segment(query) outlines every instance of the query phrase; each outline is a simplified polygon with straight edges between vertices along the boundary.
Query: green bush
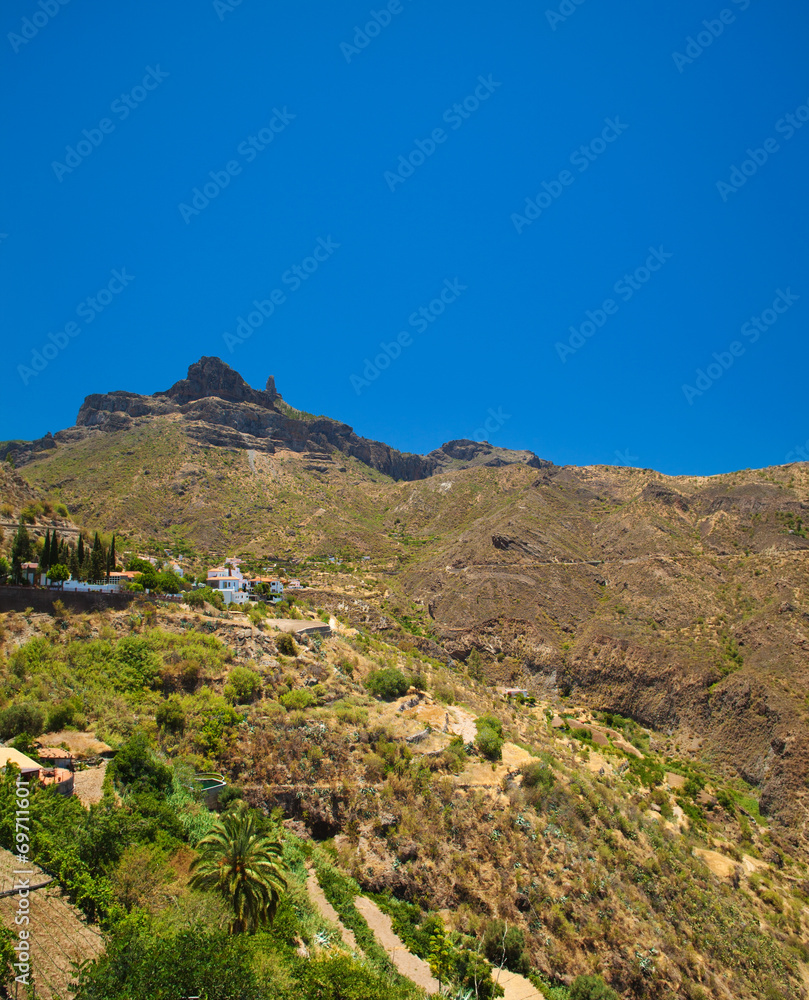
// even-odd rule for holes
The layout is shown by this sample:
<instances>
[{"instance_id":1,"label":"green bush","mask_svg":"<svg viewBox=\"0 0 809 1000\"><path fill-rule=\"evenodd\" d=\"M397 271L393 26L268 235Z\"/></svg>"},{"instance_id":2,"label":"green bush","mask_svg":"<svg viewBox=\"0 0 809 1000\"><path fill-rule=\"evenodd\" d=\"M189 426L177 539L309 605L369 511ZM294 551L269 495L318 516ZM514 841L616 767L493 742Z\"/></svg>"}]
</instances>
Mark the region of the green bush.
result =
<instances>
[{"instance_id":1,"label":"green bush","mask_svg":"<svg viewBox=\"0 0 809 1000\"><path fill-rule=\"evenodd\" d=\"M125 790L134 792L148 791L166 794L172 783L172 772L168 767L157 760L152 751L148 738L144 732L136 731L118 751L109 768L114 781Z\"/></svg>"},{"instance_id":2,"label":"green bush","mask_svg":"<svg viewBox=\"0 0 809 1000\"><path fill-rule=\"evenodd\" d=\"M575 979L570 988L570 1000L620 1000L619 995L606 984L600 975L580 975Z\"/></svg>"},{"instance_id":3,"label":"green bush","mask_svg":"<svg viewBox=\"0 0 809 1000\"><path fill-rule=\"evenodd\" d=\"M278 653L290 657L297 655L297 647L290 633L283 632L276 638L276 645Z\"/></svg>"},{"instance_id":4,"label":"green bush","mask_svg":"<svg viewBox=\"0 0 809 1000\"><path fill-rule=\"evenodd\" d=\"M529 971L530 965L528 957L525 953L525 942L523 932L515 926L509 926L502 920L496 919L489 922L485 928L483 940L483 951L487 959L494 965L498 967L502 965L513 972L525 975Z\"/></svg>"},{"instance_id":5,"label":"green bush","mask_svg":"<svg viewBox=\"0 0 809 1000\"><path fill-rule=\"evenodd\" d=\"M316 703L316 699L312 692L307 689L295 689L281 696L280 703L289 711L304 710L310 707Z\"/></svg>"},{"instance_id":6,"label":"green bush","mask_svg":"<svg viewBox=\"0 0 809 1000\"><path fill-rule=\"evenodd\" d=\"M43 732L44 714L35 704L25 703L19 703L10 706L0 712L0 738L6 740L24 733L32 737L39 736Z\"/></svg>"},{"instance_id":7,"label":"green bush","mask_svg":"<svg viewBox=\"0 0 809 1000\"><path fill-rule=\"evenodd\" d=\"M391 700L401 697L406 694L410 686L409 680L401 671L394 667L387 667L371 672L365 680L365 687L372 694L385 700Z\"/></svg>"},{"instance_id":8,"label":"green bush","mask_svg":"<svg viewBox=\"0 0 809 1000\"><path fill-rule=\"evenodd\" d=\"M502 759L502 749L504 741L496 732L484 726L479 728L476 743L481 754L488 759L492 761L496 761Z\"/></svg>"},{"instance_id":9,"label":"green bush","mask_svg":"<svg viewBox=\"0 0 809 1000\"><path fill-rule=\"evenodd\" d=\"M185 714L178 699L174 698L169 698L160 705L155 714L155 719L157 724L162 730L177 733L183 732L185 725Z\"/></svg>"},{"instance_id":10,"label":"green bush","mask_svg":"<svg viewBox=\"0 0 809 1000\"><path fill-rule=\"evenodd\" d=\"M250 702L261 687L261 677L257 672L243 666L236 666L231 670L223 693L225 697L234 702L243 703Z\"/></svg>"},{"instance_id":11,"label":"green bush","mask_svg":"<svg viewBox=\"0 0 809 1000\"><path fill-rule=\"evenodd\" d=\"M477 736L476 745L483 756L492 761L501 759L504 740L502 724L498 718L490 714L486 714L476 719Z\"/></svg>"},{"instance_id":12,"label":"green bush","mask_svg":"<svg viewBox=\"0 0 809 1000\"><path fill-rule=\"evenodd\" d=\"M45 731L50 732L58 732L73 724L76 719L77 713L77 706L71 701L65 701L49 708L45 725Z\"/></svg>"},{"instance_id":13,"label":"green bush","mask_svg":"<svg viewBox=\"0 0 809 1000\"><path fill-rule=\"evenodd\" d=\"M222 594L209 587L203 587L191 591L186 599L188 604L192 607L197 608L202 608L206 602L220 610L224 610L225 604Z\"/></svg>"},{"instance_id":14,"label":"green bush","mask_svg":"<svg viewBox=\"0 0 809 1000\"><path fill-rule=\"evenodd\" d=\"M262 995L251 966L251 953L247 942L222 930L197 924L172 934L164 933L141 913L123 921L108 942L105 954L82 966L75 1000L110 1000L114 997L126 997L130 1000L153 1000L157 998L198 996L215 997L219 1000L258 1000Z\"/></svg>"}]
</instances>

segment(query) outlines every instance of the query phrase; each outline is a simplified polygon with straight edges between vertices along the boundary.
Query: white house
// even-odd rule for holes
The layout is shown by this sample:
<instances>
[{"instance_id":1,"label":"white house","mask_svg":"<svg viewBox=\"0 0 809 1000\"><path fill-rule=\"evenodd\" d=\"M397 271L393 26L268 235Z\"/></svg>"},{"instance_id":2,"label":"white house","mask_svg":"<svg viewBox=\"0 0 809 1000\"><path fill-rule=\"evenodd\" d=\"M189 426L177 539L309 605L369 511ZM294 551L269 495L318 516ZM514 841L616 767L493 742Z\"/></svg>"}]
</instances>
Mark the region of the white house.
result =
<instances>
[{"instance_id":1,"label":"white house","mask_svg":"<svg viewBox=\"0 0 809 1000\"><path fill-rule=\"evenodd\" d=\"M238 567L220 566L209 570L207 574L207 586L221 594L226 604L243 604L249 602L249 594L247 590L247 582Z\"/></svg>"},{"instance_id":2,"label":"white house","mask_svg":"<svg viewBox=\"0 0 809 1000\"><path fill-rule=\"evenodd\" d=\"M259 584L263 584L267 585L270 595L283 595L283 585L281 579L270 577L257 577L252 579L247 580L247 584L250 590L254 592Z\"/></svg>"}]
</instances>

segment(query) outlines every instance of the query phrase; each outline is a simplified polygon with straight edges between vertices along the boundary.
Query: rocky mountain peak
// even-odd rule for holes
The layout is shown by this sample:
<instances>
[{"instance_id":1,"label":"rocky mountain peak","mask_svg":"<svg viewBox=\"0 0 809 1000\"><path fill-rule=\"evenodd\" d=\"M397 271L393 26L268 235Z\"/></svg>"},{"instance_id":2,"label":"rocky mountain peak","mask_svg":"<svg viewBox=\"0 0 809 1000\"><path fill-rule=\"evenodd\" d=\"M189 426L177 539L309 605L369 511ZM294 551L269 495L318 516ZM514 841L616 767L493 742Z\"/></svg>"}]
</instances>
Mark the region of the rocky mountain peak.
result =
<instances>
[{"instance_id":1,"label":"rocky mountain peak","mask_svg":"<svg viewBox=\"0 0 809 1000\"><path fill-rule=\"evenodd\" d=\"M251 403L266 409L272 409L274 400L278 398L273 377L268 378L266 391L255 390L235 371L218 357L203 357L189 367L187 377L177 382L164 392L155 393L155 396L165 396L182 405L198 400L213 397L235 403Z\"/></svg>"}]
</instances>

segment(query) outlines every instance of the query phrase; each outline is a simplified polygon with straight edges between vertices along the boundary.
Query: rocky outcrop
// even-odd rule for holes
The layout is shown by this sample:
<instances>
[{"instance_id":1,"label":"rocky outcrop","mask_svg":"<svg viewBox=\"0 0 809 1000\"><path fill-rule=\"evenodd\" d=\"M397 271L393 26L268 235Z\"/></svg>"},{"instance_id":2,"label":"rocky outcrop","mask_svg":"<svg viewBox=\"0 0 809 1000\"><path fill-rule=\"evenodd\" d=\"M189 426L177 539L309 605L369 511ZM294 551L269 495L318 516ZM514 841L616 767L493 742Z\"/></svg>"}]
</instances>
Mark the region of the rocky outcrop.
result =
<instances>
[{"instance_id":1,"label":"rocky outcrop","mask_svg":"<svg viewBox=\"0 0 809 1000\"><path fill-rule=\"evenodd\" d=\"M204 357L189 367L187 378L179 381L166 391L157 393L154 397L167 397L181 405L197 400L213 397L235 403L248 403L271 410L279 396L275 389L273 378L268 379L266 392L252 389L241 376L218 358L214 357Z\"/></svg>"},{"instance_id":2,"label":"rocky outcrop","mask_svg":"<svg viewBox=\"0 0 809 1000\"><path fill-rule=\"evenodd\" d=\"M529 450L513 450L495 447L486 441L476 441L468 439L459 439L445 443L439 448L430 453L427 457L435 462L435 471L444 471L454 467L459 468L477 466L498 467L517 463L521 463L533 468L541 469L553 467L553 463L541 459Z\"/></svg>"},{"instance_id":3,"label":"rocky outcrop","mask_svg":"<svg viewBox=\"0 0 809 1000\"><path fill-rule=\"evenodd\" d=\"M426 456L401 452L383 443L358 436L349 425L329 418L305 419L296 417L290 407L277 405L281 398L270 375L263 391L251 388L240 375L217 357L204 357L189 367L187 376L164 391L146 396L122 390L87 396L77 415L76 427L33 443L16 442L8 446L16 461L23 464L44 449L57 447L61 441L75 441L92 433L110 433L123 430L145 420L175 414L187 422L187 435L203 445L237 448L242 447L273 453L281 448L298 452L342 452L397 480L414 481L450 468L523 463L539 469L551 465L530 452L495 448L487 442L451 441Z\"/></svg>"},{"instance_id":4,"label":"rocky outcrop","mask_svg":"<svg viewBox=\"0 0 809 1000\"><path fill-rule=\"evenodd\" d=\"M45 436L32 442L16 441L5 442L0 447L0 462L6 462L9 456L16 465L21 465L29 461L33 456L57 447L57 442L49 431Z\"/></svg>"}]
</instances>

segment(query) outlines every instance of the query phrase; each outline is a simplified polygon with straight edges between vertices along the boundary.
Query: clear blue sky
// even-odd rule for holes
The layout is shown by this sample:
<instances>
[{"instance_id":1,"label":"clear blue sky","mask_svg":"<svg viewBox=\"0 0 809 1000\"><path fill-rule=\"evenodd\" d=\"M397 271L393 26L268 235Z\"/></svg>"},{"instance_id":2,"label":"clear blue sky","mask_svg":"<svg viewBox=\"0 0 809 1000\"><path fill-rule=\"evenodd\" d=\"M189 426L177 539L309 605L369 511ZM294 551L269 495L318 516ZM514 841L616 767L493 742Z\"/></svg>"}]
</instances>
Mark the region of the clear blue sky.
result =
<instances>
[{"instance_id":1,"label":"clear blue sky","mask_svg":"<svg viewBox=\"0 0 809 1000\"><path fill-rule=\"evenodd\" d=\"M71 425L85 394L120 389L149 393L172 385L201 355L219 355L260 388L271 373L289 403L349 422L359 433L423 453L452 438L480 436L566 464L628 464L702 474L781 463L807 439L809 156L809 7L800 0L639 3L395 2L242 3L8 0L0 16L3 157L0 217L0 298L4 363L0 439L31 438ZM229 338L257 300L270 312L242 343ZM372 374L381 343L393 345Z\"/></svg>"}]
</instances>

